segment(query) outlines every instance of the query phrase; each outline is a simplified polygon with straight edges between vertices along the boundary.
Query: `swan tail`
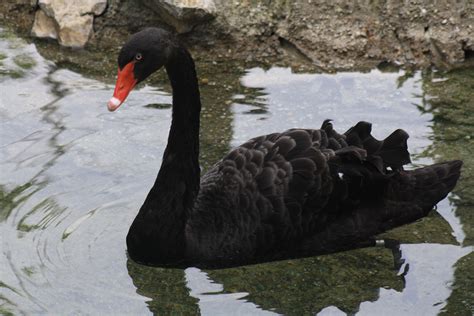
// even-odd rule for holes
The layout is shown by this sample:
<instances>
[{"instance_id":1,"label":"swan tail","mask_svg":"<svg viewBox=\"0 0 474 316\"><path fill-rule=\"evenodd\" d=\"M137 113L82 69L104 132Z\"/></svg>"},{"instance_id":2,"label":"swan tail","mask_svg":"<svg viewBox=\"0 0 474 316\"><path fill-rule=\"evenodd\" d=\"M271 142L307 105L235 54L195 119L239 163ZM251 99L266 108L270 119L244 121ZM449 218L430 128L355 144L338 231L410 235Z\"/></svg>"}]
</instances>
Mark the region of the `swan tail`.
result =
<instances>
[{"instance_id":1,"label":"swan tail","mask_svg":"<svg viewBox=\"0 0 474 316\"><path fill-rule=\"evenodd\" d=\"M454 188L460 176L462 163L459 159L451 161L439 163L409 171L402 171L398 173L394 173L389 182L385 193L388 210L393 210L386 215L386 220L383 225L383 230L385 230L411 222L427 215L433 209L435 205L446 197Z\"/></svg>"},{"instance_id":2,"label":"swan tail","mask_svg":"<svg viewBox=\"0 0 474 316\"><path fill-rule=\"evenodd\" d=\"M352 170L353 174L343 173L347 176L356 179L362 176L368 180L359 193L364 191L369 192L372 197L366 196L371 203L361 202L355 210L341 214L327 225L324 229L306 240L299 249L300 254L311 255L334 252L363 247L365 242L367 246L375 245L371 242L376 235L396 227L411 223L426 216L438 202L445 198L455 186L460 176L462 161L456 160L440 163L410 171L395 172L388 175L377 175L370 179L361 174L356 176L354 165L346 170ZM380 200L372 204L374 196L379 196ZM368 170L361 165L358 170ZM358 196L365 200L364 193ZM339 166L339 172L344 169Z\"/></svg>"},{"instance_id":3,"label":"swan tail","mask_svg":"<svg viewBox=\"0 0 474 316\"><path fill-rule=\"evenodd\" d=\"M378 140L371 135L372 126L371 123L361 121L344 133L348 145L354 146L365 149L368 157L379 157L382 161L382 165L376 167L382 171L387 167L389 167L393 170L402 170L403 166L411 162L408 150L407 141L409 137L408 133L401 129L396 130L382 141ZM373 160L375 158L369 158Z\"/></svg>"}]
</instances>

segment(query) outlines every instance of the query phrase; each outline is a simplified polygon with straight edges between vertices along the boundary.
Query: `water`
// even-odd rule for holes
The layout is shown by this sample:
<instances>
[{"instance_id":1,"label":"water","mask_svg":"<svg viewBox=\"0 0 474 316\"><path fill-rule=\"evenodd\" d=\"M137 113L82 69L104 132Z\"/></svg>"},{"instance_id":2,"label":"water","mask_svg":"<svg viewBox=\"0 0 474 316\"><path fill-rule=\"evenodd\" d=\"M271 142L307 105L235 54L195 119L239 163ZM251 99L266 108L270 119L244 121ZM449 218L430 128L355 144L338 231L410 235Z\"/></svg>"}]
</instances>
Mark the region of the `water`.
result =
<instances>
[{"instance_id":1,"label":"water","mask_svg":"<svg viewBox=\"0 0 474 316\"><path fill-rule=\"evenodd\" d=\"M343 131L359 120L372 121L374 136L382 138L398 127L410 132L409 148L416 158L414 164L425 164L440 160L459 158L466 160L465 175L454 192L428 218L386 234L403 241L402 251L406 262L400 271L394 270L391 254L385 249L365 249L317 257L212 271L152 268L138 265L127 259L125 241L126 232L155 178L166 143L171 113L169 87L159 82L138 88L117 113L108 113L106 103L113 91L113 82L106 78L95 78L63 68L41 56L36 47L2 29L0 35L0 234L0 314L83 314L87 315L173 313L215 315L313 314L324 315L390 315L413 314L435 315L441 312L470 314L474 305L472 294L474 220L471 136L474 124L465 121L472 111L473 71L467 70L452 74L373 70L367 73L297 74L286 68L251 68L230 73L224 68L217 72L206 70L207 64L198 63L198 73L209 75L209 83L202 86L203 104L201 146L201 159L204 170L232 147L252 137L293 127L318 127L325 118L332 118L337 130ZM445 101L449 106L437 107Z\"/></svg>"}]
</instances>

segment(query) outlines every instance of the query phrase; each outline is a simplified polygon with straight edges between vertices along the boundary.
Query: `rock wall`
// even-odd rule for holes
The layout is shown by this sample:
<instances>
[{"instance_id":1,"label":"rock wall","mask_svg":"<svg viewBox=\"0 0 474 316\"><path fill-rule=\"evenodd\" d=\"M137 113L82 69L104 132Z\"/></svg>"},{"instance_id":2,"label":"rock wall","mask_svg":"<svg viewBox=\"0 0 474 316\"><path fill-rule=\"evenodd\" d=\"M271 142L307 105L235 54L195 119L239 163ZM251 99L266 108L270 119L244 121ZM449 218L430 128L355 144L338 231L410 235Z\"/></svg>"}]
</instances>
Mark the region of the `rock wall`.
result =
<instances>
[{"instance_id":1,"label":"rock wall","mask_svg":"<svg viewBox=\"0 0 474 316\"><path fill-rule=\"evenodd\" d=\"M407 66L411 65L424 67L433 64L442 67L449 67L462 62L474 53L474 0L452 1L395 0L377 1L364 0L354 1L324 1L320 0L274 1L248 1L244 0L234 1L216 0L219 14L217 22L229 28L239 43L254 37L272 46L276 44L289 53L296 53L324 68L330 69L358 67L365 64L375 64L386 61Z\"/></svg>"},{"instance_id":2,"label":"rock wall","mask_svg":"<svg viewBox=\"0 0 474 316\"><path fill-rule=\"evenodd\" d=\"M72 1L51 0L18 0L15 5L0 5L0 15L11 14L12 8L30 7L22 14L31 16L31 8L35 7L32 36L57 38L61 45L71 47L107 48L119 45L127 35L147 26L160 26L174 30L196 51L218 57L251 60L291 60L309 64L327 70L372 67L382 62L388 62L406 66L423 67L434 65L445 68L453 67L474 55L474 0L447 1L407 0L360 0L356 1L288 0L81 0Z\"/></svg>"}]
</instances>

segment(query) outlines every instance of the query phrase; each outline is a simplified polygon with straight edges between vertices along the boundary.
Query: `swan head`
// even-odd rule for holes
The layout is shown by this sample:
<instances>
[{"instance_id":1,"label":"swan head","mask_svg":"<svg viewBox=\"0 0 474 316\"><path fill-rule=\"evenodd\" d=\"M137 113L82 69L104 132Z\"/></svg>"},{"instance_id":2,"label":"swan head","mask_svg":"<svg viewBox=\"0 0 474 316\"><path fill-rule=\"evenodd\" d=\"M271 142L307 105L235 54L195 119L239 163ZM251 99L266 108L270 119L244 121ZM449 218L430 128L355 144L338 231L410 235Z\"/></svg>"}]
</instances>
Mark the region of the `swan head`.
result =
<instances>
[{"instance_id":1,"label":"swan head","mask_svg":"<svg viewBox=\"0 0 474 316\"><path fill-rule=\"evenodd\" d=\"M132 35L124 45L121 50L118 57L118 72L117 79L113 96L108 103L108 109L113 112L124 102L130 92L136 85L161 68L168 62L174 47L178 45L172 34L162 29L156 28L147 28Z\"/></svg>"}]
</instances>

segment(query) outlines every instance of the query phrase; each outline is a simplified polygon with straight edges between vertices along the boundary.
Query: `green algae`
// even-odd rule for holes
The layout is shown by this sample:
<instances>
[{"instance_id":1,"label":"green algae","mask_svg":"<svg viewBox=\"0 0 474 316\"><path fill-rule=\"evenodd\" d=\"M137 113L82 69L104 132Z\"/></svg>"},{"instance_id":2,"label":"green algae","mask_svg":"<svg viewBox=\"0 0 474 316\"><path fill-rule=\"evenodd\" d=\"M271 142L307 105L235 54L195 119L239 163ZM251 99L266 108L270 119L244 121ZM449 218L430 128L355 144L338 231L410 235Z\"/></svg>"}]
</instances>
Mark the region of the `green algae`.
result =
<instances>
[{"instance_id":1,"label":"green algae","mask_svg":"<svg viewBox=\"0 0 474 316\"><path fill-rule=\"evenodd\" d=\"M0 76L7 76L12 78L13 79L17 79L25 77L26 73L23 70L19 69L5 69L0 63Z\"/></svg>"},{"instance_id":2,"label":"green algae","mask_svg":"<svg viewBox=\"0 0 474 316\"><path fill-rule=\"evenodd\" d=\"M0 315L7 316L11 316L16 315L14 311L15 311L17 306L14 303L4 296L0 294ZM0 288L5 288L18 295L20 295L20 294L16 289L1 281L0 282Z\"/></svg>"},{"instance_id":3,"label":"green algae","mask_svg":"<svg viewBox=\"0 0 474 316\"><path fill-rule=\"evenodd\" d=\"M38 190L38 188L31 190L33 183L29 182L8 191L4 185L0 185L0 222L5 221L10 215L14 209L18 207L21 203L25 202L30 197Z\"/></svg>"},{"instance_id":4,"label":"green algae","mask_svg":"<svg viewBox=\"0 0 474 316\"><path fill-rule=\"evenodd\" d=\"M2 28L4 27L0 28L0 39L6 39L4 40L14 41L18 37L16 33L10 28Z\"/></svg>"},{"instance_id":5,"label":"green algae","mask_svg":"<svg viewBox=\"0 0 474 316\"><path fill-rule=\"evenodd\" d=\"M460 220L465 237L463 246L474 246L474 240L474 110L474 68L460 69L445 73L426 71L423 77L424 102L421 108L432 113L434 117L433 122L433 144L422 154L429 157L434 157L438 161L457 159L461 159L464 163L461 177L453 193L457 198L452 198L451 202L456 206L455 213ZM441 315L472 315L474 311L474 252L470 254L460 259L455 266L455 277L452 287L453 291Z\"/></svg>"},{"instance_id":6,"label":"green algae","mask_svg":"<svg viewBox=\"0 0 474 316\"><path fill-rule=\"evenodd\" d=\"M453 192L458 198L451 201L456 205L456 215L460 218L466 237L463 246L474 246L474 125L474 68L466 68L443 74L428 72L424 75L423 86L425 93L423 109L433 114L433 144L422 153L423 156L434 157L438 161L457 159L461 159L464 163L460 180Z\"/></svg>"},{"instance_id":7,"label":"green algae","mask_svg":"<svg viewBox=\"0 0 474 316\"><path fill-rule=\"evenodd\" d=\"M36 268L34 267L23 267L22 270L23 273L29 277L33 276L36 272Z\"/></svg>"},{"instance_id":8,"label":"green algae","mask_svg":"<svg viewBox=\"0 0 474 316\"><path fill-rule=\"evenodd\" d=\"M152 103L144 106L145 108L160 109L170 109L172 106L172 104L162 103Z\"/></svg>"},{"instance_id":9,"label":"green algae","mask_svg":"<svg viewBox=\"0 0 474 316\"><path fill-rule=\"evenodd\" d=\"M131 260L127 260L127 266L128 272L134 284L137 289L137 293L150 299L146 302L150 311L155 315L199 315L199 310L197 304L197 300L189 295L189 290L186 286L183 269L167 269L144 266L136 263Z\"/></svg>"},{"instance_id":10,"label":"green algae","mask_svg":"<svg viewBox=\"0 0 474 316\"><path fill-rule=\"evenodd\" d=\"M36 65L36 61L32 57L27 54L21 54L16 56L12 58L15 65L8 63L7 59L10 57L8 53L4 52L0 52L0 76L6 76L11 78L16 79L25 77L26 71L32 68ZM8 40L9 45L9 49L16 49L22 47L24 41L22 39L14 38L10 38L9 31L4 29L0 28L0 39L4 38ZM13 43L18 43L14 45Z\"/></svg>"},{"instance_id":11,"label":"green algae","mask_svg":"<svg viewBox=\"0 0 474 316\"><path fill-rule=\"evenodd\" d=\"M472 252L460 259L455 265L455 280L451 287L453 291L449 298L447 299L447 303L440 314L444 316L459 315L464 315L469 316L474 314L474 252Z\"/></svg>"},{"instance_id":12,"label":"green algae","mask_svg":"<svg viewBox=\"0 0 474 316\"><path fill-rule=\"evenodd\" d=\"M246 292L251 293L245 298L265 309L270 309L286 315L314 315L328 306L335 306L350 315L355 314L359 309L360 303L367 301L376 301L379 296L379 288L389 288L400 292L404 287L404 281L403 276L397 276L397 270L393 269L393 260L390 251L383 249L362 249L353 251L296 260L288 260L259 265L208 271L209 276L218 282L224 284L224 291L229 293L238 292Z\"/></svg>"},{"instance_id":13,"label":"green algae","mask_svg":"<svg viewBox=\"0 0 474 316\"><path fill-rule=\"evenodd\" d=\"M27 70L32 68L36 65L36 61L30 56L26 54L20 54L22 55L15 56L13 59L14 63L23 69Z\"/></svg>"}]
</instances>

